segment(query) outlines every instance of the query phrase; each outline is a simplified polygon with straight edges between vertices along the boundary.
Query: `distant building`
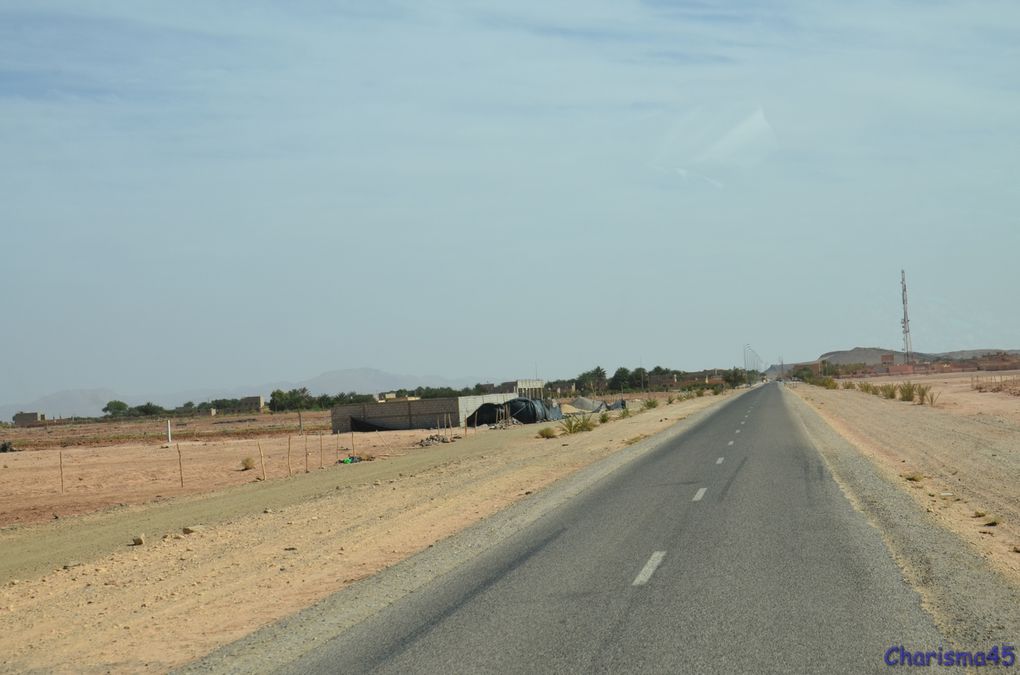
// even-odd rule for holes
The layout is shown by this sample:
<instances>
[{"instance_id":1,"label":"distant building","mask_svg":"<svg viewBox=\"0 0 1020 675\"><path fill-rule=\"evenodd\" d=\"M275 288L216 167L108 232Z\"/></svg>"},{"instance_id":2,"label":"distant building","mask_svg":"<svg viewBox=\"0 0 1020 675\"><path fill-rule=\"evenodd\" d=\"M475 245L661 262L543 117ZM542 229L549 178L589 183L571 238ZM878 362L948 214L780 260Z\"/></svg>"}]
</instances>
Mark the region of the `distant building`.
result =
<instances>
[{"instance_id":1,"label":"distant building","mask_svg":"<svg viewBox=\"0 0 1020 675\"><path fill-rule=\"evenodd\" d=\"M262 412L265 406L264 398L260 395L258 396L250 396L239 399L238 410L241 412Z\"/></svg>"},{"instance_id":2,"label":"distant building","mask_svg":"<svg viewBox=\"0 0 1020 675\"><path fill-rule=\"evenodd\" d=\"M46 420L46 415L36 412L19 412L13 416L13 421L16 427L24 427L37 426L43 424Z\"/></svg>"}]
</instances>

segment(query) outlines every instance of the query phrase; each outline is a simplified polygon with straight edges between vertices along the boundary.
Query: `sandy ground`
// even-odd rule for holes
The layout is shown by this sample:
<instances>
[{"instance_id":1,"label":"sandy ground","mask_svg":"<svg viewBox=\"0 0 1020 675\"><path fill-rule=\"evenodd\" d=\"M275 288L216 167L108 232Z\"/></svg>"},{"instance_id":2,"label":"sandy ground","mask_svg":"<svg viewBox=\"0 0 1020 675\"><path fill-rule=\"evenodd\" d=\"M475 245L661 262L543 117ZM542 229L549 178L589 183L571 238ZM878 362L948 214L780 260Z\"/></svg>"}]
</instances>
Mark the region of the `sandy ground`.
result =
<instances>
[{"instance_id":1,"label":"sandy ground","mask_svg":"<svg viewBox=\"0 0 1020 675\"><path fill-rule=\"evenodd\" d=\"M252 439L222 439L175 442L171 447L158 443L41 449L0 455L0 527L16 524L24 524L91 512L113 506L142 504L178 496L199 494L255 481L262 476L260 445L268 481L305 472L306 462L309 470L331 465L352 452L361 455L387 457L406 454L432 432L413 430L332 435L328 432L269 436ZM255 469L244 471L240 466L245 457L255 462ZM63 461L63 494L61 490L60 462ZM184 488L180 484L183 466Z\"/></svg>"},{"instance_id":2,"label":"sandy ground","mask_svg":"<svg viewBox=\"0 0 1020 675\"><path fill-rule=\"evenodd\" d=\"M708 396L658 408L601 426L592 432L549 440L535 438L539 425L474 434L454 443L397 452L377 461L327 468L284 478L232 487L216 492L0 531L0 663L0 670L60 672L160 672L195 659L411 555L551 483L685 417L726 400L727 396ZM277 473L282 467L279 443L270 449ZM129 547L132 536L145 532L146 545ZM193 534L182 534L182 526L203 525Z\"/></svg>"},{"instance_id":3,"label":"sandy ground","mask_svg":"<svg viewBox=\"0 0 1020 675\"><path fill-rule=\"evenodd\" d=\"M166 443L166 419L145 418L57 424L24 428L0 428L0 441L11 441L17 448L26 450L137 444L159 445ZM201 417L179 417L170 419L172 438L179 441L197 441L224 438L257 438L261 436L325 432L330 430L330 411L312 411L300 413L249 413Z\"/></svg>"},{"instance_id":4,"label":"sandy ground","mask_svg":"<svg viewBox=\"0 0 1020 675\"><path fill-rule=\"evenodd\" d=\"M974 547L997 569L1015 582L1020 582L1020 397L1002 393L972 391L968 373L961 377L910 378L915 382L930 380L942 394L935 408L890 400L852 390L829 390L802 384L792 388L836 430L871 459L887 475L898 481L938 522ZM880 382L876 377L867 381Z\"/></svg>"}]
</instances>

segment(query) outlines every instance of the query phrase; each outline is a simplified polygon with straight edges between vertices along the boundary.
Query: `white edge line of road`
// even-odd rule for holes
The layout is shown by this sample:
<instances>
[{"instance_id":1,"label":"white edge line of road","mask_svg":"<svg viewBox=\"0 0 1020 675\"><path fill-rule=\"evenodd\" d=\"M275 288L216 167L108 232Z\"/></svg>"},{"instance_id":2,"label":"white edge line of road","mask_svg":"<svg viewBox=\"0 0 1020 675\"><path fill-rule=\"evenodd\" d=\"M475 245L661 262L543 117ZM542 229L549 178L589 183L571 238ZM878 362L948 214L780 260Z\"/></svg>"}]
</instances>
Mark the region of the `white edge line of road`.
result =
<instances>
[{"instance_id":1,"label":"white edge line of road","mask_svg":"<svg viewBox=\"0 0 1020 675\"><path fill-rule=\"evenodd\" d=\"M665 551L656 551L651 554L649 559L632 583L633 586L638 586L645 585L650 579L662 561L665 556Z\"/></svg>"},{"instance_id":2,"label":"white edge line of road","mask_svg":"<svg viewBox=\"0 0 1020 675\"><path fill-rule=\"evenodd\" d=\"M708 488L702 487L696 493L692 500L692 501L696 502L701 500L706 492Z\"/></svg>"}]
</instances>

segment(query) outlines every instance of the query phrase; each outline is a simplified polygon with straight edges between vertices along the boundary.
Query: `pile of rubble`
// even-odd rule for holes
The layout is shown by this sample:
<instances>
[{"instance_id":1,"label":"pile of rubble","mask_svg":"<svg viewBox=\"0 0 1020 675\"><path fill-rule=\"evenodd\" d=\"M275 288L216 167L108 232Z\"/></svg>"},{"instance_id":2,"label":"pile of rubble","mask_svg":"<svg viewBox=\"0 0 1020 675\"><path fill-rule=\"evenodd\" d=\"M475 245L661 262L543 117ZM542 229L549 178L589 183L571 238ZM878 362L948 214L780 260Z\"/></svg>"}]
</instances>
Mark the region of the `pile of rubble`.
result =
<instances>
[{"instance_id":1,"label":"pile of rubble","mask_svg":"<svg viewBox=\"0 0 1020 675\"><path fill-rule=\"evenodd\" d=\"M420 447L428 447L444 443L450 443L453 439L449 438L449 437L437 434L433 434L421 440L416 444Z\"/></svg>"}]
</instances>

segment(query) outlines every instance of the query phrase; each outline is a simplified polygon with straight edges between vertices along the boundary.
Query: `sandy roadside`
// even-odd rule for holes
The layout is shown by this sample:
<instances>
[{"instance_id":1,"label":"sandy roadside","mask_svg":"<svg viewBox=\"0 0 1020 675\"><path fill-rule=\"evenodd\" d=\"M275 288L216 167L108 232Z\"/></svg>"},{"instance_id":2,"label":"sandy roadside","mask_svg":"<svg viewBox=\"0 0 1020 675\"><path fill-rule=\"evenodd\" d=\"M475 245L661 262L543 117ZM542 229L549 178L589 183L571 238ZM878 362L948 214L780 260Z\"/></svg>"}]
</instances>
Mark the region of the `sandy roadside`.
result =
<instances>
[{"instance_id":1,"label":"sandy roadside","mask_svg":"<svg viewBox=\"0 0 1020 675\"><path fill-rule=\"evenodd\" d=\"M3 670L62 672L159 672L186 663L403 559L496 512L524 496L628 446L634 440L664 430L682 418L723 402L727 396L701 398L663 406L598 428L593 432L551 440L535 439L536 426L487 433L380 461L327 469L264 484L245 485L212 495L70 519L55 524L0 533L0 547L11 552L30 542L36 551L59 551L58 557L36 554L21 570L36 569L19 580L10 579L7 555L0 562L0 664ZM144 525L149 544L100 554L87 543L91 532L100 530L126 544ZM205 525L192 535L180 534L182 525ZM75 564L75 541L79 541L83 564Z\"/></svg>"},{"instance_id":2,"label":"sandy roadside","mask_svg":"<svg viewBox=\"0 0 1020 675\"><path fill-rule=\"evenodd\" d=\"M831 390L805 385L789 388L817 411L828 424L877 465L884 475L910 494L938 524L958 535L1005 575L1020 585L1020 423L1013 422L1013 413L1020 409L1020 398L983 394L997 414L991 415L968 401L946 397L947 408L923 406L885 399L853 390Z\"/></svg>"}]
</instances>

